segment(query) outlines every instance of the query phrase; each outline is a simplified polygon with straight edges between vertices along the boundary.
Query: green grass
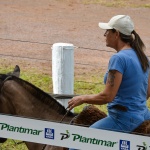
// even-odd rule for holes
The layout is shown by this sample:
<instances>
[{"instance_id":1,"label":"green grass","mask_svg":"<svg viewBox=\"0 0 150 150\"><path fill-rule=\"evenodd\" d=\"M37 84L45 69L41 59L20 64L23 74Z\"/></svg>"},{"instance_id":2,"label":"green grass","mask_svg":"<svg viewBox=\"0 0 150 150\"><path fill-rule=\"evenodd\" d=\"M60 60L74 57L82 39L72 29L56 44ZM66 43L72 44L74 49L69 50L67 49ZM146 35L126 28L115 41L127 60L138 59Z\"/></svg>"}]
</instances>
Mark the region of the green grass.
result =
<instances>
[{"instance_id":1,"label":"green grass","mask_svg":"<svg viewBox=\"0 0 150 150\"><path fill-rule=\"evenodd\" d=\"M146 8L150 8L150 4L143 4L142 6Z\"/></svg>"},{"instance_id":2,"label":"green grass","mask_svg":"<svg viewBox=\"0 0 150 150\"><path fill-rule=\"evenodd\" d=\"M20 143L20 144L18 143L23 141L15 140L7 139L7 141L5 143L1 144L0 145L0 150L28 150L28 149L24 143Z\"/></svg>"},{"instance_id":3,"label":"green grass","mask_svg":"<svg viewBox=\"0 0 150 150\"><path fill-rule=\"evenodd\" d=\"M100 4L108 7L112 7L115 6L116 7L125 6L126 0L108 0L110 1L106 0L83 0L83 3L86 4Z\"/></svg>"},{"instance_id":4,"label":"green grass","mask_svg":"<svg viewBox=\"0 0 150 150\"><path fill-rule=\"evenodd\" d=\"M41 89L46 92L48 92L52 91L52 78L47 74L38 73L32 72L28 72L24 73L21 73L20 79L21 78L33 84Z\"/></svg>"},{"instance_id":5,"label":"green grass","mask_svg":"<svg viewBox=\"0 0 150 150\"><path fill-rule=\"evenodd\" d=\"M82 3L86 5L91 4L98 4L108 7L131 7L129 8L134 7L141 7L150 8L150 3L148 4L143 1L142 1L139 3L138 4L135 0L135 2L131 0L82 0Z\"/></svg>"},{"instance_id":6,"label":"green grass","mask_svg":"<svg viewBox=\"0 0 150 150\"><path fill-rule=\"evenodd\" d=\"M145 3L145 1L143 0L140 1L140 0L137 2L138 1L128 0L81 0L79 1L78 2L83 4L86 5L93 4L100 5L108 7L118 7L116 8L121 7L136 8L140 7L143 8L150 8L150 3ZM73 5L72 4L77 2L78 1L73 0L57 0L58 2L62 2L69 5Z\"/></svg>"}]
</instances>

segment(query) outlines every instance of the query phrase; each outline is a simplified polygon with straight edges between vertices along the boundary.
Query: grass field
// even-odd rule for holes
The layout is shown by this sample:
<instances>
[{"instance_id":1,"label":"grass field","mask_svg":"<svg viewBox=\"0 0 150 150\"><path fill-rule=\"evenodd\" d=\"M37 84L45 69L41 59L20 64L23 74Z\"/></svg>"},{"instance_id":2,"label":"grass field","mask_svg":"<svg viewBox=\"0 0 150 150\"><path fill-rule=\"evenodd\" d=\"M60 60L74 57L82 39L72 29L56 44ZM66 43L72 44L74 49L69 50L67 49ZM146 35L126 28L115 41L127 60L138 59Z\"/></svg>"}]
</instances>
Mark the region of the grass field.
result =
<instances>
[{"instance_id":1,"label":"grass field","mask_svg":"<svg viewBox=\"0 0 150 150\"><path fill-rule=\"evenodd\" d=\"M140 7L145 8L150 8L150 2L147 0L146 1L142 0L138 1L140 0L133 0L135 1L131 0L80 0L80 4L81 3L85 5L92 4L97 4L102 5L108 7L123 7L138 8ZM74 0L58 0L56 1L63 2L70 4L74 3Z\"/></svg>"},{"instance_id":2,"label":"grass field","mask_svg":"<svg viewBox=\"0 0 150 150\"><path fill-rule=\"evenodd\" d=\"M144 1L139 2L138 0L138 4L136 1L128 0L82 0L83 4L98 4L103 5L109 7L133 7L131 8L136 7L141 7L150 8L150 3L148 3Z\"/></svg>"}]
</instances>

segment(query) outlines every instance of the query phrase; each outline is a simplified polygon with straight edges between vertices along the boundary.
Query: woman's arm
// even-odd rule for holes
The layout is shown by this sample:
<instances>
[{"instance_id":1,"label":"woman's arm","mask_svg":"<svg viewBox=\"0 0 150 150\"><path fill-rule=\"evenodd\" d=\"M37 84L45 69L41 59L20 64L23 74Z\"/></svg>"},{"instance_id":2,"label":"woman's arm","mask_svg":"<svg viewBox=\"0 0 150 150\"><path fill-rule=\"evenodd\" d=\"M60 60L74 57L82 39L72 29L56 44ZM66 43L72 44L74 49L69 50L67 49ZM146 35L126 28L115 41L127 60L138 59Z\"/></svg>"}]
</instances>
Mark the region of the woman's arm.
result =
<instances>
[{"instance_id":1,"label":"woman's arm","mask_svg":"<svg viewBox=\"0 0 150 150\"><path fill-rule=\"evenodd\" d=\"M122 74L116 70L113 70L109 71L106 83L104 90L104 91L101 92L97 94L89 95L85 95L77 96L71 99L68 103L68 107L70 110L77 106L82 104L85 103L92 104L96 104L100 105L108 103L112 101L115 97L117 93L121 83L122 79Z\"/></svg>"}]
</instances>

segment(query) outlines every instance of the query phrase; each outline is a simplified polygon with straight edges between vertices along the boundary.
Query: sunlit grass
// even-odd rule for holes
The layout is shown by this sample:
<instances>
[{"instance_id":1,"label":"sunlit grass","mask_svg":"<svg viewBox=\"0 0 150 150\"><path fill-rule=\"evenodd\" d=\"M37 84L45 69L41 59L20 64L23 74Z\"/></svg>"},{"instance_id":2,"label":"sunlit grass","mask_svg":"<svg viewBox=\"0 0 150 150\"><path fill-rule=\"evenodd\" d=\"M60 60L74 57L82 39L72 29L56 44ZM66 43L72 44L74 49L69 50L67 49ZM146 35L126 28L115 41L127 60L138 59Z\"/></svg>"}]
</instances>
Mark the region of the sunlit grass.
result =
<instances>
[{"instance_id":1,"label":"sunlit grass","mask_svg":"<svg viewBox=\"0 0 150 150\"><path fill-rule=\"evenodd\" d=\"M126 4L126 0L83 0L83 3L86 4L99 4L109 7L114 7L112 6L118 7L127 5Z\"/></svg>"},{"instance_id":2,"label":"sunlit grass","mask_svg":"<svg viewBox=\"0 0 150 150\"><path fill-rule=\"evenodd\" d=\"M20 79L21 78L33 84L41 89L46 92L48 92L52 91L52 79L48 74L36 73L32 72L29 72L25 73L21 73Z\"/></svg>"},{"instance_id":3,"label":"sunlit grass","mask_svg":"<svg viewBox=\"0 0 150 150\"><path fill-rule=\"evenodd\" d=\"M142 6L146 8L150 8L150 4L143 4Z\"/></svg>"},{"instance_id":4,"label":"sunlit grass","mask_svg":"<svg viewBox=\"0 0 150 150\"><path fill-rule=\"evenodd\" d=\"M28 150L28 149L24 143L22 143L22 141L17 140L7 139L7 141L5 143L1 144L0 145L0 150ZM21 142L20 144L18 143Z\"/></svg>"},{"instance_id":5,"label":"sunlit grass","mask_svg":"<svg viewBox=\"0 0 150 150\"><path fill-rule=\"evenodd\" d=\"M150 8L150 3L145 3L145 1L143 0L139 1L139 3L136 2L138 1L128 0L82 0L78 1L74 0L58 0L56 1L62 2L66 4L71 5L75 3L81 3L85 5L94 4L96 4L108 7L123 7L136 8L141 7L146 8Z\"/></svg>"},{"instance_id":6,"label":"sunlit grass","mask_svg":"<svg viewBox=\"0 0 150 150\"><path fill-rule=\"evenodd\" d=\"M147 4L143 1L140 2L142 3L136 3L136 1L128 0L82 0L82 3L86 5L91 4L98 4L108 7L141 7L150 8L150 3L148 4Z\"/></svg>"}]
</instances>

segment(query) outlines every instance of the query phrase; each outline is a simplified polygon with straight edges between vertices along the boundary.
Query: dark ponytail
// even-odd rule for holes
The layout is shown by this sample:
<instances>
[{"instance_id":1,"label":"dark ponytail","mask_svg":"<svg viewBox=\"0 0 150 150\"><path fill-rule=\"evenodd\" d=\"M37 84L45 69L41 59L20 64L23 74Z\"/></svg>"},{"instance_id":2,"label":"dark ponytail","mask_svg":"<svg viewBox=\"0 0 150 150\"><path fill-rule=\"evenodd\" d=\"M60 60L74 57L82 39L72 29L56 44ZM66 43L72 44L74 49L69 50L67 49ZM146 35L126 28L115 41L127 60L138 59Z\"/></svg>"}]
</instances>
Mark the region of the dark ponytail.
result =
<instances>
[{"instance_id":1,"label":"dark ponytail","mask_svg":"<svg viewBox=\"0 0 150 150\"><path fill-rule=\"evenodd\" d=\"M139 35L134 31L133 31L131 35L125 35L121 33L120 34L121 40L126 43L129 43L130 45L135 51L138 57L142 67L143 71L145 72L149 66L149 62L147 57L146 56L144 52L145 48L145 46Z\"/></svg>"}]
</instances>

